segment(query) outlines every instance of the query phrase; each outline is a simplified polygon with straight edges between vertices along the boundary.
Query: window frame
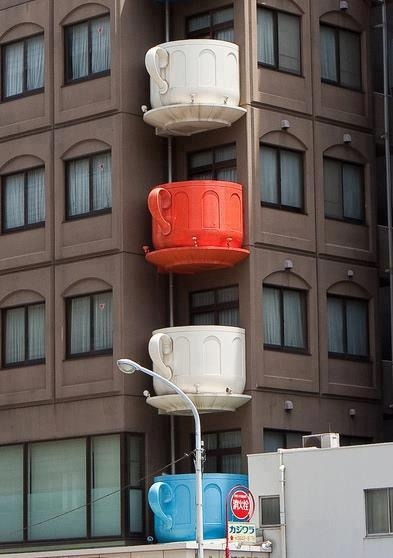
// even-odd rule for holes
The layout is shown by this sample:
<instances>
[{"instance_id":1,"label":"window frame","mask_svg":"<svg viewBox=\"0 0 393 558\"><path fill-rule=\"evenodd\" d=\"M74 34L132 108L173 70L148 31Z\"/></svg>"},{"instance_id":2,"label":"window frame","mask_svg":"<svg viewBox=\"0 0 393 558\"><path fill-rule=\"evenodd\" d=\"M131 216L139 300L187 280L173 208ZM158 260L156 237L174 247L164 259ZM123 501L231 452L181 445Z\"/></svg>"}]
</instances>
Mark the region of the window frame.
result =
<instances>
[{"instance_id":1,"label":"window frame","mask_svg":"<svg viewBox=\"0 0 393 558\"><path fill-rule=\"evenodd\" d=\"M187 17L185 21L185 39L195 39L202 38L215 39L215 33L221 31L232 29L234 30L234 18L230 20L217 24L213 24L213 14L230 8L234 9L234 4L228 4L230 5L220 6L220 7L193 14ZM206 16L207 14L209 17L209 27L205 27L200 29L196 31L189 32L188 29L189 25L189 21L197 17Z\"/></svg>"},{"instance_id":2,"label":"window frame","mask_svg":"<svg viewBox=\"0 0 393 558\"><path fill-rule=\"evenodd\" d=\"M1 52L1 89L0 102L7 102L34 95L44 92L45 88L45 65L44 68L44 84L42 87L30 90L26 89L27 85L27 44L28 40L42 35L43 40L44 54L45 52L45 37L43 31L25 37L0 44ZM5 49L9 46L17 44L18 43L23 43L23 88L22 92L14 95L5 96L4 92L5 78Z\"/></svg>"},{"instance_id":3,"label":"window frame","mask_svg":"<svg viewBox=\"0 0 393 558\"><path fill-rule=\"evenodd\" d=\"M273 39L275 64L270 64L257 60L258 68L265 68L299 77L303 77L303 56L302 33L302 16L288 11L276 9L269 6L258 4L257 7L257 11L260 10L270 11L273 15ZM299 33L299 71L293 71L286 69L279 68L279 44L278 39L279 35L278 30L278 14L280 13L297 18ZM257 39L258 41L258 34Z\"/></svg>"},{"instance_id":4,"label":"window frame","mask_svg":"<svg viewBox=\"0 0 393 558\"><path fill-rule=\"evenodd\" d=\"M93 180L93 159L102 155L110 154L111 164L112 165L112 150L107 148L106 150L95 152L69 159L64 161L65 165L65 219L67 222L112 213L112 204L113 198L112 196L113 192L112 187L113 183L112 178L112 167L111 165L111 206L109 207L96 210L92 209L93 205L93 197L94 193ZM70 177L69 170L70 164L83 160L88 160L89 164L89 210L88 212L71 215L69 213L69 181Z\"/></svg>"},{"instance_id":5,"label":"window frame","mask_svg":"<svg viewBox=\"0 0 393 558\"><path fill-rule=\"evenodd\" d=\"M64 63L64 79L63 86L66 86L98 78L107 76L111 74L111 66L106 70L94 73L91 71L92 61L92 50L91 27L91 22L104 17L108 17L109 22L110 44L112 39L110 22L111 23L110 11L69 24L63 26ZM71 73L71 41L69 37L69 30L73 27L84 23L88 23L88 75L77 78L70 77Z\"/></svg>"},{"instance_id":6,"label":"window frame","mask_svg":"<svg viewBox=\"0 0 393 558\"><path fill-rule=\"evenodd\" d=\"M221 170L230 170L234 169L237 173L237 158L225 160L226 161L216 161L216 153L219 149L233 146L236 154L236 142L217 145L209 148L190 152L187 153L187 180L203 180L198 178L193 178L194 175L211 172L212 176L211 180L217 180L217 172ZM192 156L209 151L211 151L213 163L192 168L191 161Z\"/></svg>"},{"instance_id":7,"label":"window frame","mask_svg":"<svg viewBox=\"0 0 393 558\"><path fill-rule=\"evenodd\" d=\"M240 462L242 455L242 445L227 448L223 448L219 447L220 441L220 435L223 434L235 432L239 432L241 437L242 433L242 428L234 428L230 429L222 430L206 431L202 432L202 438L203 438L209 435L215 435L216 439L216 449L209 449L205 448L206 454L206 460L210 457L216 457L216 472L212 474L223 472L222 461L225 456L240 455ZM194 438L195 437L191 436L190 440L192 448L194 443ZM239 473L234 474L241 474L241 470Z\"/></svg>"},{"instance_id":8,"label":"window frame","mask_svg":"<svg viewBox=\"0 0 393 558\"><path fill-rule=\"evenodd\" d=\"M333 162L340 165L341 175L341 180L340 184L341 190L341 205L343 218L326 215L326 206L324 209L324 215L325 219L354 224L359 225L367 225L366 220L365 195L365 166L360 163L350 161L327 156L323 156L323 169L324 181L325 179L325 161ZM344 165L354 166L361 169L361 184L360 184L362 192L361 198L362 218L358 219L344 216L344 180L343 173ZM325 181L324 183L324 206L325 204Z\"/></svg>"},{"instance_id":9,"label":"window frame","mask_svg":"<svg viewBox=\"0 0 393 558\"><path fill-rule=\"evenodd\" d=\"M265 528L272 528L279 527L281 526L281 522L280 517L278 523L268 524L263 523L262 501L264 500L271 499L277 499L280 507L280 496L275 494L272 495L263 495L259 496L258 500L259 506L259 526L264 529Z\"/></svg>"},{"instance_id":10,"label":"window frame","mask_svg":"<svg viewBox=\"0 0 393 558\"><path fill-rule=\"evenodd\" d=\"M263 283L262 294L265 287L278 290L280 294L280 334L282 342L281 345L276 345L263 342L263 346L264 350L271 350L289 353L304 354L309 354L309 345L308 322L308 291L304 289L301 289L266 283ZM297 292L300 294L301 306L301 311L304 317L303 330L303 335L305 342L302 348L287 346L285 344L284 334L283 293L285 291Z\"/></svg>"},{"instance_id":11,"label":"window frame","mask_svg":"<svg viewBox=\"0 0 393 558\"><path fill-rule=\"evenodd\" d=\"M73 436L57 439L34 440L29 442L2 444L1 448L6 447L18 446L22 447L23 460L23 499L22 503L23 523L23 532L20 540L0 541L0 548L5 548L25 544L33 548L38 544L59 544L71 542L102 541L125 540L139 540L145 537L146 531L145 475L146 469L145 457L146 445L146 435L142 433L125 431L121 432L95 433L83 436ZM28 518L29 506L28 498L29 492L29 447L35 443L56 442L64 442L68 440L77 440L80 439L85 440L86 490L85 508L86 520L86 536L73 538L29 539L29 522ZM99 438L104 436L119 436L120 456L119 480L120 484L120 505L119 509L120 519L120 535L92 535L92 496L92 455L91 450L93 438ZM140 480L142 493L142 525L143 531L139 533L129 531L129 488L128 484L129 470L127 455L129 445L129 441L131 437L140 438L142 442L141 462L142 476Z\"/></svg>"},{"instance_id":12,"label":"window frame","mask_svg":"<svg viewBox=\"0 0 393 558\"><path fill-rule=\"evenodd\" d=\"M291 449L289 448L288 447L288 435L293 435L293 434L297 435L302 436L310 435L312 433L309 431L289 430L285 429L269 428L264 428L263 431L263 453L275 453L266 451L265 446L265 434L266 432L277 433L283 436L284 438L285 443L283 444L281 449Z\"/></svg>"},{"instance_id":13,"label":"window frame","mask_svg":"<svg viewBox=\"0 0 393 558\"><path fill-rule=\"evenodd\" d=\"M29 315L28 308L35 306L44 306L44 325L45 323L45 309L46 311L45 301L39 301L31 303L23 304L7 307L1 309L2 339L1 347L2 351L1 368L6 369L18 368L37 365L46 363L46 343L45 328L44 331L44 357L36 359L31 359L27 358L29 347ZM25 360L9 363L6 362L6 349L7 327L6 328L7 320L7 311L12 310L19 309L24 308L24 328L25 344L24 348Z\"/></svg>"},{"instance_id":14,"label":"window frame","mask_svg":"<svg viewBox=\"0 0 393 558\"><path fill-rule=\"evenodd\" d=\"M331 29L335 32L335 59L338 76L338 80L333 80L322 77L322 70L321 73L321 82L327 84L358 92L363 92L362 56L362 33L360 32L323 22L320 22L320 28L325 27ZM359 41L359 56L360 60L359 69L359 87L353 87L341 83L341 75L340 52L340 40L339 36L340 32L352 33L358 37ZM320 50L321 48L321 32L320 30Z\"/></svg>"},{"instance_id":15,"label":"window frame","mask_svg":"<svg viewBox=\"0 0 393 558\"><path fill-rule=\"evenodd\" d=\"M33 167L27 168L14 172L5 174L0 176L1 190L0 199L1 197L1 234L9 234L22 231L45 227L46 223L46 220L40 221L33 223L27 223L28 213L28 202L27 204L28 197L27 193L28 185L28 176L29 172L41 169L43 170L44 178L44 212L46 216L46 200L45 169L45 165L39 165ZM21 226L6 228L4 227L5 219L5 196L6 182L7 178L20 174L24 174L24 218L25 224Z\"/></svg>"},{"instance_id":16,"label":"window frame","mask_svg":"<svg viewBox=\"0 0 393 558\"><path fill-rule=\"evenodd\" d=\"M278 196L279 198L279 203L268 202L261 199L260 206L274 208L301 214L306 214L305 207L304 182L305 175L304 168L304 162L305 152L297 149L287 148L273 144L261 142L259 143L260 153L264 146L275 150L276 154L277 185ZM281 172L281 152L284 151L298 154L300 156L301 170L301 207L292 206L281 203L282 195ZM262 177L262 173L260 168L261 195L263 190Z\"/></svg>"},{"instance_id":17,"label":"window frame","mask_svg":"<svg viewBox=\"0 0 393 558\"><path fill-rule=\"evenodd\" d=\"M329 322L329 315L328 300L333 298L342 301L342 305L344 326L343 336L344 334L343 344L346 351L342 353L334 352L329 350L329 336L327 336L328 340L328 358L332 358L341 360L345 360L363 362L370 362L370 326L369 322L370 318L369 307L369 299L349 296L332 294L328 293L327 296L327 319ZM347 335L348 329L346 307L348 300L351 300L361 302L365 305L367 313L367 334L367 355L364 356L360 355L352 355L347 352L348 340Z\"/></svg>"},{"instance_id":18,"label":"window frame","mask_svg":"<svg viewBox=\"0 0 393 558\"><path fill-rule=\"evenodd\" d=\"M195 291L189 292L189 320L191 325L194 325L194 317L200 314L210 312L214 312L214 320L215 324L219 324L219 315L221 311L235 309L239 311L240 307L239 286L238 284L228 285ZM202 293L213 292L214 294L214 300L213 304L201 306L194 308L192 304L192 299L193 295L202 294ZM219 302L218 299L220 290L228 288L237 288L237 294L238 296L236 301ZM232 326L236 328L240 326Z\"/></svg>"},{"instance_id":19,"label":"window frame","mask_svg":"<svg viewBox=\"0 0 393 558\"><path fill-rule=\"evenodd\" d=\"M65 352L65 356L66 360L92 357L96 356L113 355L113 336L112 339L112 347L106 349L92 350L91 348L93 344L94 336L94 306L92 302L94 297L98 295L110 293L112 294L112 303L113 301L113 290L108 289L108 290L82 294L71 296L65 298L66 335ZM90 306L89 310L90 312L90 351L79 353L71 353L71 323L72 301L78 298L85 298L89 296ZM113 334L113 314L112 316L112 336Z\"/></svg>"},{"instance_id":20,"label":"window frame","mask_svg":"<svg viewBox=\"0 0 393 558\"><path fill-rule=\"evenodd\" d=\"M393 519L392 515L393 503L393 486L389 487L384 487L364 489L365 518L366 530L366 537L373 537L371 538L380 537L384 537L393 535ZM375 492L386 491L387 493L387 522L389 526L389 530L385 532L369 532L369 519L367 511L367 502L368 504L367 495L369 493Z\"/></svg>"}]
</instances>

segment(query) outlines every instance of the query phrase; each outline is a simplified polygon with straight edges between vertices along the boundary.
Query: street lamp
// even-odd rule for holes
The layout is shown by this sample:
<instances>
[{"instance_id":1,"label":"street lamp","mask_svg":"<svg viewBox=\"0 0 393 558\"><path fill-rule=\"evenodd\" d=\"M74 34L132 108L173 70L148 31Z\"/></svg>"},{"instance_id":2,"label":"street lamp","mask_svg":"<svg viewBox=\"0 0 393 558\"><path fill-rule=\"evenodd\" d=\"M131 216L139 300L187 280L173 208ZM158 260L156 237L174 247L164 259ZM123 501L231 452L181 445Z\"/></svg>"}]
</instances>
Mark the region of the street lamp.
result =
<instances>
[{"instance_id":1,"label":"street lamp","mask_svg":"<svg viewBox=\"0 0 393 558\"><path fill-rule=\"evenodd\" d=\"M126 374L132 374L137 371L144 373L162 382L176 392L187 405L191 411L193 415L195 426L195 497L196 519L196 531L197 553L197 558L203 558L203 500L202 473L202 452L201 429L199 413L193 402L181 389L168 379L149 369L143 367L139 364L129 359L118 359L117 364L120 371Z\"/></svg>"}]
</instances>

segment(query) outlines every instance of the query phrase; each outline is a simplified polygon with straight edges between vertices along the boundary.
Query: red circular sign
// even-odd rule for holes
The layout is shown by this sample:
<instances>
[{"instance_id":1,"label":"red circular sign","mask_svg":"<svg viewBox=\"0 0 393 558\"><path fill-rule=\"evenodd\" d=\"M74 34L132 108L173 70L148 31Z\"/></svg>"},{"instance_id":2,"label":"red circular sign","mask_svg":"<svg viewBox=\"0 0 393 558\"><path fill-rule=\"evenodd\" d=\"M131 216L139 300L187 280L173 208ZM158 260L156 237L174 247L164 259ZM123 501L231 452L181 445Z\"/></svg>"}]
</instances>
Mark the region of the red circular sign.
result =
<instances>
[{"instance_id":1,"label":"red circular sign","mask_svg":"<svg viewBox=\"0 0 393 558\"><path fill-rule=\"evenodd\" d=\"M232 494L230 503L231 511L234 517L240 520L245 521L249 520L252 515L253 511L253 501L251 496L246 491L242 490L237 490Z\"/></svg>"}]
</instances>

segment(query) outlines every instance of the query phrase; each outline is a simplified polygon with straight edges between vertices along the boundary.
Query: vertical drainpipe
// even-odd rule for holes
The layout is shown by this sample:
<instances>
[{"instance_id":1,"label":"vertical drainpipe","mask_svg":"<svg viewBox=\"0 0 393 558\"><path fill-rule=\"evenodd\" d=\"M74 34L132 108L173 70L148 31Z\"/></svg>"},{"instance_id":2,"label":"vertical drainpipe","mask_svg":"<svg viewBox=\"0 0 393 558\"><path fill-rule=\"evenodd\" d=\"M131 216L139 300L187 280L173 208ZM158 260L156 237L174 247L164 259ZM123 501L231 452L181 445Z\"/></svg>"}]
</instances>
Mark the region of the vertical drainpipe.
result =
<instances>
[{"instance_id":1,"label":"vertical drainpipe","mask_svg":"<svg viewBox=\"0 0 393 558\"><path fill-rule=\"evenodd\" d=\"M171 474L175 474L176 470L175 463L176 452L175 451L175 417L170 414L170 431L171 453ZM169 326L174 327L174 299L173 295L174 291L174 280L173 273L169 273ZM172 153L172 138L170 135L167 140L167 160L168 174L167 179L168 183L172 182L173 178ZM170 39L170 13L169 0L165 0L165 40L167 43Z\"/></svg>"},{"instance_id":2,"label":"vertical drainpipe","mask_svg":"<svg viewBox=\"0 0 393 558\"><path fill-rule=\"evenodd\" d=\"M381 0L382 6L383 67L383 86L384 108L384 139L385 161L386 185L386 195L388 226L388 242L389 264L389 281L390 303L390 317L391 333L390 337L391 343L391 378L393 387L393 257L392 200L392 192L390 148L389 106L388 60L388 47L387 24L386 4L385 0Z\"/></svg>"},{"instance_id":3,"label":"vertical drainpipe","mask_svg":"<svg viewBox=\"0 0 393 558\"><path fill-rule=\"evenodd\" d=\"M285 488L286 480L286 466L284 465L283 452L282 448L278 450L280 457L280 464L279 468L280 474L280 519L281 541L281 554L282 558L287 558L286 535L286 502L285 498L286 494Z\"/></svg>"}]
</instances>

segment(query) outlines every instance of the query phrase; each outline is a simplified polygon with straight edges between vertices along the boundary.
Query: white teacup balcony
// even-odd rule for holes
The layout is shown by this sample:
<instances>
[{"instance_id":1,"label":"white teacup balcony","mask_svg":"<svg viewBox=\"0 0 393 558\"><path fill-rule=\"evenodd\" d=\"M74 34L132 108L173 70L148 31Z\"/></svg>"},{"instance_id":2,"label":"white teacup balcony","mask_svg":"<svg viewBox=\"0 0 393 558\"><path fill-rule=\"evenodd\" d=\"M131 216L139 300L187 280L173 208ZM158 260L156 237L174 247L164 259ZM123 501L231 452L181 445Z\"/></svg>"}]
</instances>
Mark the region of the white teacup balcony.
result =
<instances>
[{"instance_id":1,"label":"white teacup balcony","mask_svg":"<svg viewBox=\"0 0 393 558\"><path fill-rule=\"evenodd\" d=\"M157 128L157 133L164 135L190 135L221 127L229 126L243 115L247 110L238 106L240 98L239 75L239 49L237 45L229 42L205 39L193 39L168 42L151 48L146 54L145 63L150 76L150 99L152 109L144 113L145 122Z\"/></svg>"},{"instance_id":2,"label":"white teacup balcony","mask_svg":"<svg viewBox=\"0 0 393 558\"><path fill-rule=\"evenodd\" d=\"M233 411L250 400L251 396L243 394L246 380L245 333L243 328L224 326L184 326L163 328L155 331L149 343L149 351L154 371L170 380L188 395L201 413L224 411ZM149 404L168 414L189 414L188 408L184 405L184 401L161 382L154 380L154 388L157 395L146 399Z\"/></svg>"}]
</instances>

